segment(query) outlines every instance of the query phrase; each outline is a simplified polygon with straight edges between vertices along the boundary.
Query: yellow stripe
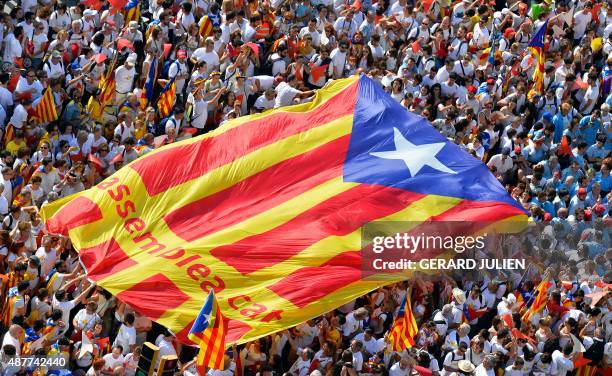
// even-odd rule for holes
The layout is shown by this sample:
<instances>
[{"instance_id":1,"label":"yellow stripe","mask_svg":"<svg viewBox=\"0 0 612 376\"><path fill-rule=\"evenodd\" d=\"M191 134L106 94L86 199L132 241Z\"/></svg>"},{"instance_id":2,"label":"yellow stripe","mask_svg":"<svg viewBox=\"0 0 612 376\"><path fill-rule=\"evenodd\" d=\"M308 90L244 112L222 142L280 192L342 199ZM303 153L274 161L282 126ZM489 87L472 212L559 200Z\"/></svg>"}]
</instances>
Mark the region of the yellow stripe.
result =
<instances>
[{"instance_id":1,"label":"yellow stripe","mask_svg":"<svg viewBox=\"0 0 612 376\"><path fill-rule=\"evenodd\" d=\"M278 275L279 268L289 271L295 271L315 259L322 262L329 260L341 253L353 250L357 251L361 249L362 234L360 229L343 236L329 236L315 243L289 259L270 267L264 268L252 273L252 277L264 279ZM405 231L410 230L431 217L441 214L450 209L462 201L461 199L443 196L429 195L392 214L378 219L374 222L389 222L389 230L394 234L397 230L397 222L407 221ZM381 274L368 278L372 280L385 280L394 281L404 279L397 272L389 275ZM292 205L298 205L298 207L309 207L310 196L301 195L294 199ZM259 214L262 221L268 216L273 216L277 213L269 211Z\"/></svg>"}]
</instances>

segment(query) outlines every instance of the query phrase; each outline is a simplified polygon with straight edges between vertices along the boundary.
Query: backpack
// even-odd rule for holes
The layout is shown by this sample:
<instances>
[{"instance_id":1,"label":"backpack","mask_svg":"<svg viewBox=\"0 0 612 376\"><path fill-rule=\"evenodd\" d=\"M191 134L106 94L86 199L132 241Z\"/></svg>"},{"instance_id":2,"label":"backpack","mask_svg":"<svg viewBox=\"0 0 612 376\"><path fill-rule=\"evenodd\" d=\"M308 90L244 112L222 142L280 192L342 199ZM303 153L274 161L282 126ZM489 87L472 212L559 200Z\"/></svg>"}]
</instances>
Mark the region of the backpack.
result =
<instances>
[{"instance_id":1,"label":"backpack","mask_svg":"<svg viewBox=\"0 0 612 376\"><path fill-rule=\"evenodd\" d=\"M155 132L155 136L157 136L164 135L166 132L165 127L167 122L170 121L175 125L176 125L176 120L171 116L173 115L169 115L161 120L156 124Z\"/></svg>"},{"instance_id":2,"label":"backpack","mask_svg":"<svg viewBox=\"0 0 612 376\"><path fill-rule=\"evenodd\" d=\"M168 79L169 74L169 70L172 64L177 63L178 66L178 64L177 60L172 61L168 60L164 62L164 63L162 71L161 76L163 79Z\"/></svg>"},{"instance_id":3,"label":"backpack","mask_svg":"<svg viewBox=\"0 0 612 376\"><path fill-rule=\"evenodd\" d=\"M283 59L282 57L274 58L273 60L272 56L275 54L271 54L266 60L264 64L261 69L261 75L265 75L272 76L273 68L274 63Z\"/></svg>"}]
</instances>

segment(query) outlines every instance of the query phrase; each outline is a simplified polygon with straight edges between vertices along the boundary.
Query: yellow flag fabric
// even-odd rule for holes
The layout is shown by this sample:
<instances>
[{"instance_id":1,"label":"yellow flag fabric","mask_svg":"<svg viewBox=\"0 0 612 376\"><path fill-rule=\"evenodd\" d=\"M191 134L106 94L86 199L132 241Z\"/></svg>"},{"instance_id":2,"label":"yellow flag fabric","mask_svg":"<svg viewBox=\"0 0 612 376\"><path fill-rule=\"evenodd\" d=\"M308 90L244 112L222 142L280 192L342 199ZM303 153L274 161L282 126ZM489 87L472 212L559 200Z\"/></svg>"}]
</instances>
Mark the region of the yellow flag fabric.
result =
<instances>
[{"instance_id":1,"label":"yellow flag fabric","mask_svg":"<svg viewBox=\"0 0 612 376\"><path fill-rule=\"evenodd\" d=\"M312 102L239 118L206 135L172 144L141 157L94 187L68 199L42 207L42 214L49 232L69 235L90 278L141 313L174 331L180 340L189 343L188 333L210 289L214 289L220 309L228 320L227 343L242 343L297 324L335 308L384 284L405 278L400 275L385 279L363 278L361 261L361 229L364 224L378 220L394 221L463 220L470 218L486 221L501 221L524 216L524 211L513 204L502 187L483 165L451 143L444 147L453 155L449 164L457 173L446 175L453 179L468 179L471 192L481 190L491 192L483 202L436 192L430 194L379 184L366 184L347 176L345 169L359 118L366 112L382 122L389 111L403 111L404 121L426 132L436 131L423 119L407 113L369 79L355 77L336 81L319 91ZM400 160L397 173L407 174L406 166ZM425 166L423 176L438 176ZM383 136L392 142L393 128ZM458 192L465 191L458 180ZM425 189L438 189L430 183ZM446 140L436 133L436 140Z\"/></svg>"}]
</instances>

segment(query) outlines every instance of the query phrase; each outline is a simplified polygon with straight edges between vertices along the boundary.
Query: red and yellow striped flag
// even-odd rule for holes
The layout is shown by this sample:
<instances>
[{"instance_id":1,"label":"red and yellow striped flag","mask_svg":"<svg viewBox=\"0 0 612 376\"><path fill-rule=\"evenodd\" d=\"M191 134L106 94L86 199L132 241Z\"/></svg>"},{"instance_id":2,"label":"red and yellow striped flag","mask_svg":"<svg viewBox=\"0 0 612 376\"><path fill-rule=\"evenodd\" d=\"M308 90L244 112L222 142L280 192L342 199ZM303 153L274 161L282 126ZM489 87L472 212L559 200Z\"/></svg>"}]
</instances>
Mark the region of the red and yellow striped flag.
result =
<instances>
[{"instance_id":1,"label":"red and yellow striped flag","mask_svg":"<svg viewBox=\"0 0 612 376\"><path fill-rule=\"evenodd\" d=\"M548 299L548 290L552 283L548 281L548 276L546 276L541 282L536 289L534 293L534 300L527 311L523 314L522 319L523 322L528 322L536 314L540 313L546 306Z\"/></svg>"},{"instance_id":2,"label":"red and yellow striped flag","mask_svg":"<svg viewBox=\"0 0 612 376\"><path fill-rule=\"evenodd\" d=\"M418 333L418 327L412 310L410 292L408 292L404 298L403 304L401 305L396 318L389 332L388 337L392 350L397 352L402 351L415 345L414 339Z\"/></svg>"},{"instance_id":3,"label":"red and yellow striped flag","mask_svg":"<svg viewBox=\"0 0 612 376\"><path fill-rule=\"evenodd\" d=\"M123 15L124 19L124 24L127 26L129 22L134 21L139 22L140 18L140 5L139 0L130 0L126 4L121 11Z\"/></svg>"},{"instance_id":4,"label":"red and yellow striped flag","mask_svg":"<svg viewBox=\"0 0 612 376\"><path fill-rule=\"evenodd\" d=\"M176 93L176 87L175 82L173 77L164 88L160 94L157 105L158 110L161 118L167 117L172 111L172 108L174 104Z\"/></svg>"},{"instance_id":5,"label":"red and yellow striped flag","mask_svg":"<svg viewBox=\"0 0 612 376\"><path fill-rule=\"evenodd\" d=\"M406 111L370 78L356 77L335 81L319 91L311 102L235 119L204 135L163 146L137 159L89 190L44 206L41 212L49 232L69 235L89 278L141 313L174 331L181 341L189 342L187 335L201 307L202 297L213 288L220 308L228 321L226 343L243 343L292 326L333 309L380 286L406 279L406 275L363 275L362 226L375 221L410 221L418 232L431 222L481 221L487 224L511 221L526 223L525 210L511 198L487 167L439 134L427 121ZM428 157L421 167L407 166L404 161L388 159L386 152L404 144L404 137L420 144L432 142L441 152L422 154ZM413 257L424 257L420 251Z\"/></svg>"},{"instance_id":6,"label":"red and yellow striped flag","mask_svg":"<svg viewBox=\"0 0 612 376\"><path fill-rule=\"evenodd\" d=\"M224 370L225 342L226 324L214 294L214 290L211 290L203 306L190 331L188 336L190 340L199 345L200 349L197 359L198 374L206 374L206 368L220 370Z\"/></svg>"},{"instance_id":7,"label":"red and yellow striped flag","mask_svg":"<svg viewBox=\"0 0 612 376\"><path fill-rule=\"evenodd\" d=\"M548 18L536 32L528 44L528 47L535 59L536 65L532 79L533 79L533 83L532 92L539 94L542 94L544 90L545 57L545 51L544 47L545 43L545 39L548 23Z\"/></svg>"},{"instance_id":8,"label":"red and yellow striped flag","mask_svg":"<svg viewBox=\"0 0 612 376\"><path fill-rule=\"evenodd\" d=\"M597 373L598 369L593 366L585 365L580 367L575 370L575 376L595 376Z\"/></svg>"},{"instance_id":9,"label":"red and yellow striped flag","mask_svg":"<svg viewBox=\"0 0 612 376\"><path fill-rule=\"evenodd\" d=\"M206 15L200 19L199 24L199 33L202 38L206 38L212 35L213 33L213 24L209 17Z\"/></svg>"},{"instance_id":10,"label":"red and yellow striped flag","mask_svg":"<svg viewBox=\"0 0 612 376\"><path fill-rule=\"evenodd\" d=\"M102 106L106 106L114 100L116 83L114 77L114 72L112 72L107 76L103 76L98 86L101 91L100 96L100 102Z\"/></svg>"},{"instance_id":11,"label":"red and yellow striped flag","mask_svg":"<svg viewBox=\"0 0 612 376\"><path fill-rule=\"evenodd\" d=\"M29 112L30 119L36 123L48 123L57 120L58 116L52 90L48 87L38 102L34 104Z\"/></svg>"}]
</instances>

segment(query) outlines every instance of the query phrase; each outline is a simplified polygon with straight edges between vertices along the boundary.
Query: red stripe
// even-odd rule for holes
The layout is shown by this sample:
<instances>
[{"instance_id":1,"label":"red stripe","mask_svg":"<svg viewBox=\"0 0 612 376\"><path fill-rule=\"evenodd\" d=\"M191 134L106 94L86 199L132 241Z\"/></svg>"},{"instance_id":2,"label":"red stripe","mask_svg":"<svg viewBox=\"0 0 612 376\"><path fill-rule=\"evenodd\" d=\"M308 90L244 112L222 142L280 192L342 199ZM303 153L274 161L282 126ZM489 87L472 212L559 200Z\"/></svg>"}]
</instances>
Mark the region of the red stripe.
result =
<instances>
[{"instance_id":1,"label":"red stripe","mask_svg":"<svg viewBox=\"0 0 612 376\"><path fill-rule=\"evenodd\" d=\"M52 234L61 234L67 236L69 231L74 228L97 221L103 218L101 210L98 205L88 198L80 196L82 197L77 197L70 201L60 209L50 218L46 222L47 231Z\"/></svg>"},{"instance_id":2,"label":"red stripe","mask_svg":"<svg viewBox=\"0 0 612 376\"><path fill-rule=\"evenodd\" d=\"M282 162L258 173L229 188L186 205L168 214L165 219L170 229L177 235L187 241L192 241L240 222L252 216L270 209L317 186L326 181L342 175L342 166L351 135L347 135L300 155Z\"/></svg>"},{"instance_id":3,"label":"red stripe","mask_svg":"<svg viewBox=\"0 0 612 376\"><path fill-rule=\"evenodd\" d=\"M361 256L359 251L341 253L321 266L305 267L298 270L282 280L268 287L271 290L280 296L290 301L295 305L302 308L313 302L314 302L335 291L361 279Z\"/></svg>"},{"instance_id":4,"label":"red stripe","mask_svg":"<svg viewBox=\"0 0 612 376\"><path fill-rule=\"evenodd\" d=\"M165 312L175 310L190 299L176 284L163 274L159 273L139 282L136 284L118 293L117 298L133 307L134 309L152 320L157 321Z\"/></svg>"},{"instance_id":5,"label":"red stripe","mask_svg":"<svg viewBox=\"0 0 612 376\"><path fill-rule=\"evenodd\" d=\"M362 265L373 265L368 260L360 258L364 254L369 255L373 252L349 252L337 256L319 267L303 267L268 288L299 307L303 307L327 295L341 287L358 280L368 272ZM439 215L420 226L431 225L427 222L440 221L449 221L448 233L451 237L453 233L471 234L495 222L517 214L524 214L520 210L507 204L485 202L463 201L454 207ZM439 256L441 250L429 250L417 253L402 255L406 258L419 259ZM314 241L308 238L312 230L304 228L302 236L307 238L306 243L310 244ZM296 239L288 238L282 232L275 235L282 236L283 242L288 239L287 244L295 244ZM422 227L418 226L408 233L418 234L423 231ZM353 213L340 212L338 216L344 218L353 216ZM231 259L233 255L229 255L229 249L236 250L234 246L228 246L227 258ZM262 263L256 259L247 261L251 263ZM252 244L251 247L261 247L261 244ZM246 252L248 257L251 257L250 249ZM241 264L241 267L247 268L250 266ZM473 222L454 222L471 220ZM390 203L382 200L386 205ZM301 286L297 290L295 286ZM379 217L385 215L381 213ZM266 257L270 257L269 252ZM344 259L345 264L341 264ZM270 244L267 244L269 250Z\"/></svg>"},{"instance_id":6,"label":"red stripe","mask_svg":"<svg viewBox=\"0 0 612 376\"><path fill-rule=\"evenodd\" d=\"M357 82L339 93L323 104L315 111L307 113L299 113L276 112L257 120L253 120L225 132L217 136L203 139L197 142L167 149L139 159L129 167L137 171L141 177L149 195L156 195L178 185L201 176L206 173L235 160L264 146L272 144L282 139L328 123L334 119L353 113L357 96ZM164 179L159 179L159 171L165 171Z\"/></svg>"},{"instance_id":7,"label":"red stripe","mask_svg":"<svg viewBox=\"0 0 612 376\"><path fill-rule=\"evenodd\" d=\"M131 259L114 239L101 243L93 247L80 249L79 254L80 258L87 271L87 276L95 281L98 281L108 276L119 272L137 264L136 262Z\"/></svg>"},{"instance_id":8,"label":"red stripe","mask_svg":"<svg viewBox=\"0 0 612 376\"><path fill-rule=\"evenodd\" d=\"M424 195L393 188L371 185L361 184L328 199L301 213L291 220L267 232L251 236L235 243L215 248L210 251L212 255L235 268L243 274L251 273L259 269L271 266L295 256L306 248L320 240L332 235L341 236L351 233L369 222L396 212L413 202L421 199Z\"/></svg>"}]
</instances>

